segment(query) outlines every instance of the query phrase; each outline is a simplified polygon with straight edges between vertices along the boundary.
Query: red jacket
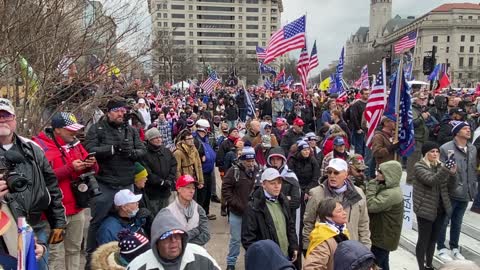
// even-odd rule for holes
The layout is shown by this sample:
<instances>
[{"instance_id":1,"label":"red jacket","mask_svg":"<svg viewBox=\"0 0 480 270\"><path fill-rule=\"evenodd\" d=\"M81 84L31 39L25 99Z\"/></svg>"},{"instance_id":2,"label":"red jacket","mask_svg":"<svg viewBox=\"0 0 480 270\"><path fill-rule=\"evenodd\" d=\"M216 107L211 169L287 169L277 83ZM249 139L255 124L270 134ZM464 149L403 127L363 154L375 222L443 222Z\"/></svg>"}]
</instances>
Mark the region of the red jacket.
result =
<instances>
[{"instance_id":1,"label":"red jacket","mask_svg":"<svg viewBox=\"0 0 480 270\"><path fill-rule=\"evenodd\" d=\"M323 150L322 151L324 156L325 156L332 151L333 151L334 145L333 143L335 136L331 136L333 137L328 138L325 142L323 146ZM348 140L346 136L342 136L345 142L345 146L347 150L350 149L350 145Z\"/></svg>"},{"instance_id":2,"label":"red jacket","mask_svg":"<svg viewBox=\"0 0 480 270\"><path fill-rule=\"evenodd\" d=\"M79 213L82 209L76 206L75 198L72 192L70 182L78 178L81 174L89 171L90 169L80 172L75 172L72 163L75 160L79 159L83 160L88 154L84 147L79 143L68 150L63 147L59 149L53 140L42 131L38 136L31 138L44 150L45 155L58 179L59 186L63 194L63 198L62 201L65 207L67 216ZM60 146L66 145L66 143L58 136L55 138ZM98 173L98 164L95 164L93 169Z\"/></svg>"}]
</instances>

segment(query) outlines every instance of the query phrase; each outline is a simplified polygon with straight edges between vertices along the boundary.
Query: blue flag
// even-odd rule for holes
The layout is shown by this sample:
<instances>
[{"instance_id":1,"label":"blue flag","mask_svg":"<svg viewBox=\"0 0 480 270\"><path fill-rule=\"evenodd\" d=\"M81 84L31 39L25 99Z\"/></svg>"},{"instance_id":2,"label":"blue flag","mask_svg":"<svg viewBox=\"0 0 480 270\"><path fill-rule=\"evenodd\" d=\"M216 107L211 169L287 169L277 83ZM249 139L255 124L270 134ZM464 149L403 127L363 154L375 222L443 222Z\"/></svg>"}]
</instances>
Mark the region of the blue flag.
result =
<instances>
[{"instance_id":1,"label":"blue flag","mask_svg":"<svg viewBox=\"0 0 480 270\"><path fill-rule=\"evenodd\" d=\"M243 90L245 95L245 103L247 110L247 116L253 119L254 117L255 119L255 106L253 102L252 98L248 91L244 88Z\"/></svg>"},{"instance_id":2,"label":"blue flag","mask_svg":"<svg viewBox=\"0 0 480 270\"><path fill-rule=\"evenodd\" d=\"M267 78L266 78L264 83L264 87L267 89L272 89L274 88L272 82L269 82L271 81Z\"/></svg>"},{"instance_id":3,"label":"blue flag","mask_svg":"<svg viewBox=\"0 0 480 270\"><path fill-rule=\"evenodd\" d=\"M261 62L259 62L259 67L260 73L269 73L273 75L274 76L278 75L277 74L277 73L274 68L268 65L264 64Z\"/></svg>"},{"instance_id":4,"label":"blue flag","mask_svg":"<svg viewBox=\"0 0 480 270\"><path fill-rule=\"evenodd\" d=\"M344 48L342 48L341 54L339 58L339 62L336 69L336 74L335 72L333 83L334 81L334 85L335 86L330 89L330 93L334 94L338 94L340 97L345 91L343 85L343 80L344 60Z\"/></svg>"},{"instance_id":5,"label":"blue flag","mask_svg":"<svg viewBox=\"0 0 480 270\"><path fill-rule=\"evenodd\" d=\"M402 73L402 78L400 98L400 110L399 114L400 118L399 129L399 141L400 155L406 157L410 156L414 152L415 148L414 127L413 121L412 100L411 89Z\"/></svg>"},{"instance_id":6,"label":"blue flag","mask_svg":"<svg viewBox=\"0 0 480 270\"><path fill-rule=\"evenodd\" d=\"M439 73L441 69L441 64L437 64L432 72L428 77L429 82L430 81L437 80Z\"/></svg>"}]
</instances>

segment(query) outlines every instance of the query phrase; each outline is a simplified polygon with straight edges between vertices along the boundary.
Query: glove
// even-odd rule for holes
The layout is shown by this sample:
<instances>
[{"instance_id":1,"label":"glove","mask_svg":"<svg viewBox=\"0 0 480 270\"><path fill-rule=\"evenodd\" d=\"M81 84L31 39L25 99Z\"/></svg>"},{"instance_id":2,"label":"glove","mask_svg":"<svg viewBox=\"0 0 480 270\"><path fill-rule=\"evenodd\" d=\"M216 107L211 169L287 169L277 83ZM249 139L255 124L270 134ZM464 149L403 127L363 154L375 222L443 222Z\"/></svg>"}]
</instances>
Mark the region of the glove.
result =
<instances>
[{"instance_id":1,"label":"glove","mask_svg":"<svg viewBox=\"0 0 480 270\"><path fill-rule=\"evenodd\" d=\"M48 242L50 244L57 244L63 242L64 238L65 230L61 228L57 228L51 230Z\"/></svg>"},{"instance_id":2,"label":"glove","mask_svg":"<svg viewBox=\"0 0 480 270\"><path fill-rule=\"evenodd\" d=\"M120 153L130 155L133 149L133 145L128 141L124 141L119 145L115 145L114 147L115 153Z\"/></svg>"},{"instance_id":3,"label":"glove","mask_svg":"<svg viewBox=\"0 0 480 270\"><path fill-rule=\"evenodd\" d=\"M452 168L456 165L456 163L454 159L448 159L445 163L445 167L450 170Z\"/></svg>"}]
</instances>

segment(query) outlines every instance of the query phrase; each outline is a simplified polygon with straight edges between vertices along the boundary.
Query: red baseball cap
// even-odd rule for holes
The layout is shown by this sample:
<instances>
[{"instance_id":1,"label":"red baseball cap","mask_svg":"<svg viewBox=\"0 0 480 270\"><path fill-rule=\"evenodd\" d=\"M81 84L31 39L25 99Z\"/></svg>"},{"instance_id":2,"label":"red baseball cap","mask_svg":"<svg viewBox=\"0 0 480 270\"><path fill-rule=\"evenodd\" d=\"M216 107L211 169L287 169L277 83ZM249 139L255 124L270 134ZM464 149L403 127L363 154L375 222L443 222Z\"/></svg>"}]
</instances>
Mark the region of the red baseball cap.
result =
<instances>
[{"instance_id":1,"label":"red baseball cap","mask_svg":"<svg viewBox=\"0 0 480 270\"><path fill-rule=\"evenodd\" d=\"M184 187L192 183L194 183L196 186L198 183L192 176L188 175L183 175L179 177L176 182L176 190L177 190L182 187Z\"/></svg>"},{"instance_id":2,"label":"red baseball cap","mask_svg":"<svg viewBox=\"0 0 480 270\"><path fill-rule=\"evenodd\" d=\"M303 120L299 118L295 118L293 122L293 125L302 126L304 126L304 122Z\"/></svg>"}]
</instances>

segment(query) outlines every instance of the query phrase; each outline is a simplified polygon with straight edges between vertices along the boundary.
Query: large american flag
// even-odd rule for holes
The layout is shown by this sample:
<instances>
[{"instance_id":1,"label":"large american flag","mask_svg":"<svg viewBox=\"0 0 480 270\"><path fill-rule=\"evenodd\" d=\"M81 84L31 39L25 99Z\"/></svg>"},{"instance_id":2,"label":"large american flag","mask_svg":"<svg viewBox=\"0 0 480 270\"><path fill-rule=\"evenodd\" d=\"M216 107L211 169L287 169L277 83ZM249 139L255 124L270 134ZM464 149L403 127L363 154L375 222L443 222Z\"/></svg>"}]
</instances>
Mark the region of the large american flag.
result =
<instances>
[{"instance_id":1,"label":"large american flag","mask_svg":"<svg viewBox=\"0 0 480 270\"><path fill-rule=\"evenodd\" d=\"M361 78L360 76L361 82L361 86L360 84L361 89L369 89L370 87L368 71L368 65L366 65L362 68L361 73Z\"/></svg>"},{"instance_id":2,"label":"large american flag","mask_svg":"<svg viewBox=\"0 0 480 270\"><path fill-rule=\"evenodd\" d=\"M209 75L209 76L200 86L201 88L205 90L207 94L211 94L212 93L214 89L216 84L219 80L215 71L212 71Z\"/></svg>"},{"instance_id":3,"label":"large american flag","mask_svg":"<svg viewBox=\"0 0 480 270\"><path fill-rule=\"evenodd\" d=\"M394 45L394 50L395 54L401 53L406 50L416 46L417 35L417 31L413 31L415 32L411 32L402 38L396 43Z\"/></svg>"},{"instance_id":4,"label":"large american flag","mask_svg":"<svg viewBox=\"0 0 480 270\"><path fill-rule=\"evenodd\" d=\"M272 35L269 41L268 45L266 49L266 56L264 62L266 64L272 62L275 58L284 54L289 51L296 49L300 49L305 47L305 34L306 16L304 15L298 19L286 25Z\"/></svg>"},{"instance_id":5,"label":"large american flag","mask_svg":"<svg viewBox=\"0 0 480 270\"><path fill-rule=\"evenodd\" d=\"M307 81L309 70L310 64L310 60L306 47L304 47L301 52L297 65L297 73L299 74L301 81L303 94L305 95L305 94L307 90L307 85L308 81Z\"/></svg>"},{"instance_id":6,"label":"large american flag","mask_svg":"<svg viewBox=\"0 0 480 270\"><path fill-rule=\"evenodd\" d=\"M311 70L318 66L319 65L318 61L317 52L316 41L315 41L312 49L309 61L309 70Z\"/></svg>"},{"instance_id":7,"label":"large american flag","mask_svg":"<svg viewBox=\"0 0 480 270\"><path fill-rule=\"evenodd\" d=\"M261 47L257 46L256 45L256 50L257 60L260 61L265 59L266 55L265 49Z\"/></svg>"},{"instance_id":8,"label":"large american flag","mask_svg":"<svg viewBox=\"0 0 480 270\"><path fill-rule=\"evenodd\" d=\"M384 113L385 108L386 104L386 66L385 59L383 59L381 67L371 92L369 96L367 104L364 112L364 116L367 122L368 129L366 139L366 144L370 149L372 145L372 140L376 129Z\"/></svg>"}]
</instances>

